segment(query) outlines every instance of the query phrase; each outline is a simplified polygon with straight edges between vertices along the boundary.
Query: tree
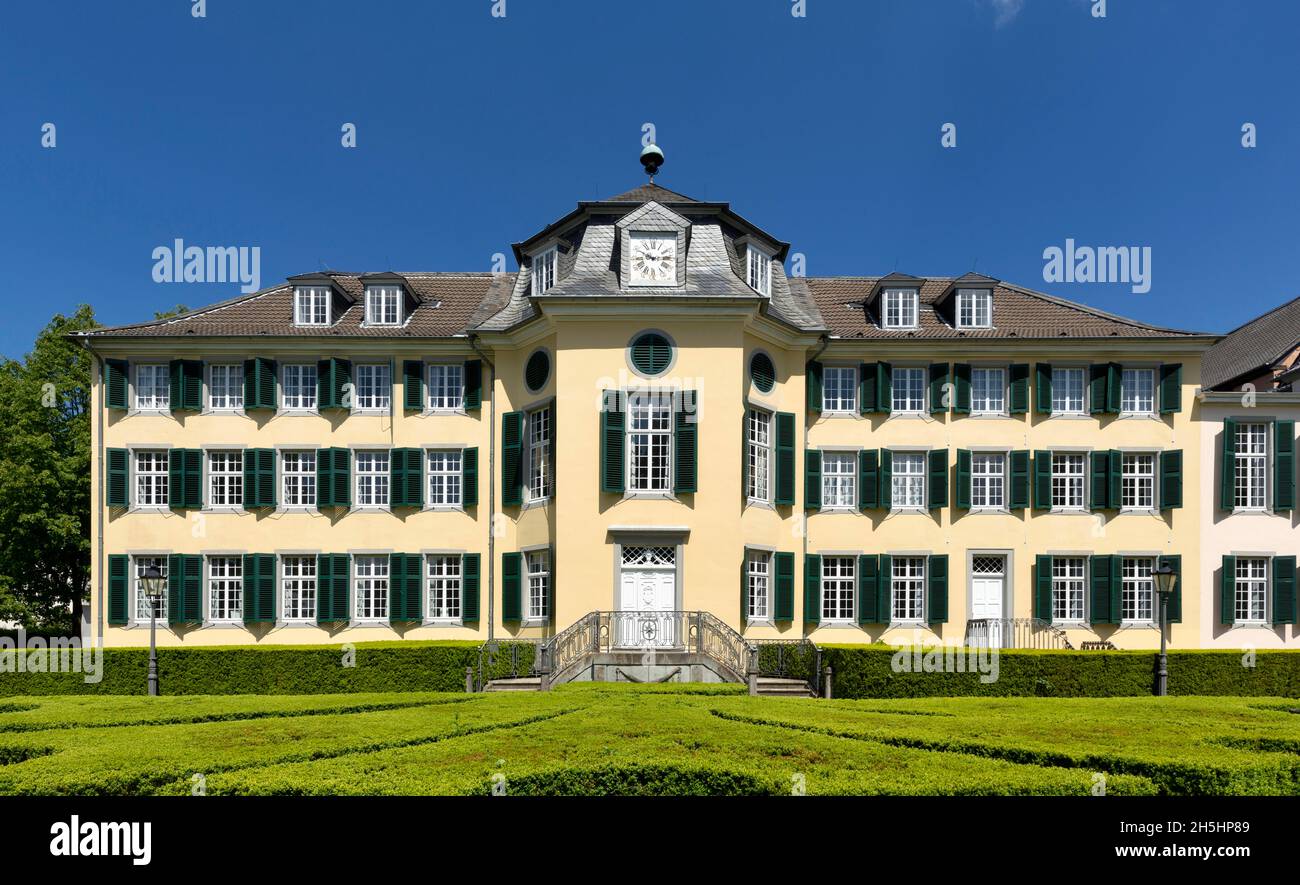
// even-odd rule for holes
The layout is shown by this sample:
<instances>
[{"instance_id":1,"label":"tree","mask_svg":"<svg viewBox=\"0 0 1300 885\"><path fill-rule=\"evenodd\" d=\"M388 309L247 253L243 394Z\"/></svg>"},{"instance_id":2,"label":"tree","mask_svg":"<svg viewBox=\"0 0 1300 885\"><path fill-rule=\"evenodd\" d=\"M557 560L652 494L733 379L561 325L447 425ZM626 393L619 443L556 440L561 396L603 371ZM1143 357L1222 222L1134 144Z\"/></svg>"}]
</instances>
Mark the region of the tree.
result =
<instances>
[{"instance_id":1,"label":"tree","mask_svg":"<svg viewBox=\"0 0 1300 885\"><path fill-rule=\"evenodd\" d=\"M162 311L155 311L154 317L154 321L168 319L190 312L190 308L182 304L177 304L174 308Z\"/></svg>"},{"instance_id":2,"label":"tree","mask_svg":"<svg viewBox=\"0 0 1300 885\"><path fill-rule=\"evenodd\" d=\"M82 305L70 316L56 315L42 331L23 362L7 359L0 363L0 473L0 617L21 622L28 629L77 632L90 580L90 385L92 356L66 335L99 326L89 305Z\"/></svg>"}]
</instances>

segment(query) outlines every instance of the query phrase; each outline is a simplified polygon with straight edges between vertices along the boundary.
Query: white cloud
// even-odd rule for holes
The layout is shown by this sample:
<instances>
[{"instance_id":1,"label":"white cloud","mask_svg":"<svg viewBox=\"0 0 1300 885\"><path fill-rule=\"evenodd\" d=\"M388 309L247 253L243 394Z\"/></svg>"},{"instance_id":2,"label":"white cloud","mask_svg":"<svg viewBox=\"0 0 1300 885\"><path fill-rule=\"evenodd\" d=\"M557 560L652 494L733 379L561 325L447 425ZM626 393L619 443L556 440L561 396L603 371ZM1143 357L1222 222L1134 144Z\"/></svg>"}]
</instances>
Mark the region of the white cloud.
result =
<instances>
[{"instance_id":1,"label":"white cloud","mask_svg":"<svg viewBox=\"0 0 1300 885\"><path fill-rule=\"evenodd\" d=\"M988 0L995 13L995 27L1002 27L1010 23L1018 16L1024 5L1025 0Z\"/></svg>"}]
</instances>

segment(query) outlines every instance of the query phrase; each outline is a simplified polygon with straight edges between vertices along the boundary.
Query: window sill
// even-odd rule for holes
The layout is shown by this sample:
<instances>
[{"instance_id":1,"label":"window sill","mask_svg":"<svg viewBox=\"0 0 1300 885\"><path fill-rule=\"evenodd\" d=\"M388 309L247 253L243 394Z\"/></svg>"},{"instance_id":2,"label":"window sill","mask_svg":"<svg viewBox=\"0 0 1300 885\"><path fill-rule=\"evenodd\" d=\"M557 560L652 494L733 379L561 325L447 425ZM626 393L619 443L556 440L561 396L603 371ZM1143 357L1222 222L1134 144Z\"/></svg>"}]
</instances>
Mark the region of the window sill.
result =
<instances>
[{"instance_id":1,"label":"window sill","mask_svg":"<svg viewBox=\"0 0 1300 885\"><path fill-rule=\"evenodd\" d=\"M968 417L975 419L988 420L1009 419L1012 417L1009 413L1003 412L979 412L971 411Z\"/></svg>"},{"instance_id":2,"label":"window sill","mask_svg":"<svg viewBox=\"0 0 1300 885\"><path fill-rule=\"evenodd\" d=\"M1135 515L1158 516L1162 513L1158 508L1152 507L1136 507L1132 508L1120 508L1117 515Z\"/></svg>"},{"instance_id":3,"label":"window sill","mask_svg":"<svg viewBox=\"0 0 1300 885\"><path fill-rule=\"evenodd\" d=\"M1085 508L1054 508L1046 511L1045 515L1085 516L1090 516L1092 511Z\"/></svg>"},{"instance_id":4,"label":"window sill","mask_svg":"<svg viewBox=\"0 0 1300 885\"><path fill-rule=\"evenodd\" d=\"M322 626L313 618L308 619L282 620L276 622L275 626L277 629L318 628Z\"/></svg>"},{"instance_id":5,"label":"window sill","mask_svg":"<svg viewBox=\"0 0 1300 885\"><path fill-rule=\"evenodd\" d=\"M843 506L823 506L816 512L828 514L854 514L858 513L857 507L845 505Z\"/></svg>"},{"instance_id":6,"label":"window sill","mask_svg":"<svg viewBox=\"0 0 1300 885\"><path fill-rule=\"evenodd\" d=\"M468 412L463 408L441 408L433 409L427 408L419 413L419 417L435 417L458 416L467 416Z\"/></svg>"},{"instance_id":7,"label":"window sill","mask_svg":"<svg viewBox=\"0 0 1300 885\"><path fill-rule=\"evenodd\" d=\"M746 627L771 627L775 626L775 621L771 618L763 617L765 618L747 618L745 624Z\"/></svg>"},{"instance_id":8,"label":"window sill","mask_svg":"<svg viewBox=\"0 0 1300 885\"><path fill-rule=\"evenodd\" d=\"M550 617L542 617L540 618L528 618L524 619L519 622L521 627L529 628L534 627L543 627L549 625L550 621Z\"/></svg>"},{"instance_id":9,"label":"window sill","mask_svg":"<svg viewBox=\"0 0 1300 885\"><path fill-rule=\"evenodd\" d=\"M172 411L169 409L127 409L127 417L144 416L159 416L172 417Z\"/></svg>"},{"instance_id":10,"label":"window sill","mask_svg":"<svg viewBox=\"0 0 1300 885\"><path fill-rule=\"evenodd\" d=\"M422 508L422 512L465 512L465 508L461 505L457 504L439 504L435 505L427 505Z\"/></svg>"},{"instance_id":11,"label":"window sill","mask_svg":"<svg viewBox=\"0 0 1300 885\"><path fill-rule=\"evenodd\" d=\"M907 628L916 629L929 628L928 622L923 620L901 620L899 621L891 621L888 625L888 629Z\"/></svg>"},{"instance_id":12,"label":"window sill","mask_svg":"<svg viewBox=\"0 0 1300 885\"><path fill-rule=\"evenodd\" d=\"M392 626L387 618L376 618L374 619L353 619L348 622L348 629L361 628L386 627Z\"/></svg>"},{"instance_id":13,"label":"window sill","mask_svg":"<svg viewBox=\"0 0 1300 885\"><path fill-rule=\"evenodd\" d=\"M350 415L355 416L385 417L390 415L390 408L387 406L375 408L355 408L351 410Z\"/></svg>"},{"instance_id":14,"label":"window sill","mask_svg":"<svg viewBox=\"0 0 1300 885\"><path fill-rule=\"evenodd\" d=\"M142 505L140 506L133 506L128 508L128 513L135 513L159 515L172 514L172 509L167 505Z\"/></svg>"},{"instance_id":15,"label":"window sill","mask_svg":"<svg viewBox=\"0 0 1300 885\"><path fill-rule=\"evenodd\" d=\"M680 503L680 499L672 492L640 491L629 491L624 493L623 500L632 500L636 499L649 500L666 500Z\"/></svg>"},{"instance_id":16,"label":"window sill","mask_svg":"<svg viewBox=\"0 0 1300 885\"><path fill-rule=\"evenodd\" d=\"M316 409L284 409L276 412L276 417L320 417L320 412Z\"/></svg>"},{"instance_id":17,"label":"window sill","mask_svg":"<svg viewBox=\"0 0 1300 885\"><path fill-rule=\"evenodd\" d=\"M1280 515L1267 508L1241 507L1235 507L1231 512L1232 515L1258 515L1269 516Z\"/></svg>"},{"instance_id":18,"label":"window sill","mask_svg":"<svg viewBox=\"0 0 1300 885\"><path fill-rule=\"evenodd\" d=\"M1275 625L1266 620L1261 621L1237 621L1229 625L1229 629L1270 629L1276 626L1283 626L1281 625Z\"/></svg>"},{"instance_id":19,"label":"window sill","mask_svg":"<svg viewBox=\"0 0 1300 885\"><path fill-rule=\"evenodd\" d=\"M988 506L986 507L971 507L968 512L972 515L1011 515L1012 511L1006 507Z\"/></svg>"},{"instance_id":20,"label":"window sill","mask_svg":"<svg viewBox=\"0 0 1300 885\"><path fill-rule=\"evenodd\" d=\"M241 620L239 621L206 621L201 624L201 629L246 629L245 623Z\"/></svg>"},{"instance_id":21,"label":"window sill","mask_svg":"<svg viewBox=\"0 0 1300 885\"><path fill-rule=\"evenodd\" d=\"M1058 621L1054 620L1050 622L1052 627L1060 629L1089 629L1090 625L1084 621Z\"/></svg>"},{"instance_id":22,"label":"window sill","mask_svg":"<svg viewBox=\"0 0 1300 885\"><path fill-rule=\"evenodd\" d=\"M355 505L349 508L349 513L358 514L392 514L392 509L388 506L357 506Z\"/></svg>"},{"instance_id":23,"label":"window sill","mask_svg":"<svg viewBox=\"0 0 1300 885\"><path fill-rule=\"evenodd\" d=\"M927 515L930 513L929 508L917 506L891 508L889 512L892 515Z\"/></svg>"},{"instance_id":24,"label":"window sill","mask_svg":"<svg viewBox=\"0 0 1300 885\"><path fill-rule=\"evenodd\" d=\"M428 627L461 627L465 625L462 619L457 618L455 619L427 619L421 622L421 626Z\"/></svg>"},{"instance_id":25,"label":"window sill","mask_svg":"<svg viewBox=\"0 0 1300 885\"><path fill-rule=\"evenodd\" d=\"M767 500L750 498L752 499L747 499L746 508L753 507L766 510L773 511L776 509L774 504Z\"/></svg>"},{"instance_id":26,"label":"window sill","mask_svg":"<svg viewBox=\"0 0 1300 885\"><path fill-rule=\"evenodd\" d=\"M319 515L320 511L314 506L282 506L275 510L275 514L288 514Z\"/></svg>"},{"instance_id":27,"label":"window sill","mask_svg":"<svg viewBox=\"0 0 1300 885\"><path fill-rule=\"evenodd\" d=\"M930 413L923 411L890 411L886 420L903 419L927 419L931 417Z\"/></svg>"},{"instance_id":28,"label":"window sill","mask_svg":"<svg viewBox=\"0 0 1300 885\"><path fill-rule=\"evenodd\" d=\"M862 417L856 410L837 410L833 411L823 409L820 416L824 418L851 419L858 419Z\"/></svg>"},{"instance_id":29,"label":"window sill","mask_svg":"<svg viewBox=\"0 0 1300 885\"><path fill-rule=\"evenodd\" d=\"M1145 620L1143 621L1122 621L1119 625L1119 629L1158 629L1157 625L1154 620Z\"/></svg>"},{"instance_id":30,"label":"window sill","mask_svg":"<svg viewBox=\"0 0 1300 885\"><path fill-rule=\"evenodd\" d=\"M201 508L199 512L213 514L223 513L228 514L241 514L248 511L242 506L212 506Z\"/></svg>"},{"instance_id":31,"label":"window sill","mask_svg":"<svg viewBox=\"0 0 1300 885\"><path fill-rule=\"evenodd\" d=\"M1078 412L1064 412L1062 413L1054 412L1048 416L1049 420L1070 420L1090 419L1094 416L1090 413Z\"/></svg>"},{"instance_id":32,"label":"window sill","mask_svg":"<svg viewBox=\"0 0 1300 885\"><path fill-rule=\"evenodd\" d=\"M855 622L851 620L839 621L834 621L822 620L815 628L838 629L859 629L859 625Z\"/></svg>"},{"instance_id":33,"label":"window sill","mask_svg":"<svg viewBox=\"0 0 1300 885\"><path fill-rule=\"evenodd\" d=\"M521 511L539 508L544 508L552 503L552 496L535 499L527 501L520 505Z\"/></svg>"},{"instance_id":34,"label":"window sill","mask_svg":"<svg viewBox=\"0 0 1300 885\"><path fill-rule=\"evenodd\" d=\"M1160 415L1154 412L1120 412L1117 416L1118 419L1137 419L1160 420Z\"/></svg>"}]
</instances>

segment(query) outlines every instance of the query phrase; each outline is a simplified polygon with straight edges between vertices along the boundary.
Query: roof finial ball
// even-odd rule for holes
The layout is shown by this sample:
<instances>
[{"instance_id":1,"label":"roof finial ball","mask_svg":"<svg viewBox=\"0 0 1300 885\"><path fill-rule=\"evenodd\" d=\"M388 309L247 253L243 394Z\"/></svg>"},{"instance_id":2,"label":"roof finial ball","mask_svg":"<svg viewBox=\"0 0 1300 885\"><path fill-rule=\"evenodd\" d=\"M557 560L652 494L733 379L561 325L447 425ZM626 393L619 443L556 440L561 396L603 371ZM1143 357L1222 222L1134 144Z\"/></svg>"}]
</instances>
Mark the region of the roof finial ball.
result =
<instances>
[{"instance_id":1,"label":"roof finial ball","mask_svg":"<svg viewBox=\"0 0 1300 885\"><path fill-rule=\"evenodd\" d=\"M656 145L652 143L644 148L640 155L640 161L649 177L650 183L654 184L654 177L663 163L665 158L661 149Z\"/></svg>"}]
</instances>

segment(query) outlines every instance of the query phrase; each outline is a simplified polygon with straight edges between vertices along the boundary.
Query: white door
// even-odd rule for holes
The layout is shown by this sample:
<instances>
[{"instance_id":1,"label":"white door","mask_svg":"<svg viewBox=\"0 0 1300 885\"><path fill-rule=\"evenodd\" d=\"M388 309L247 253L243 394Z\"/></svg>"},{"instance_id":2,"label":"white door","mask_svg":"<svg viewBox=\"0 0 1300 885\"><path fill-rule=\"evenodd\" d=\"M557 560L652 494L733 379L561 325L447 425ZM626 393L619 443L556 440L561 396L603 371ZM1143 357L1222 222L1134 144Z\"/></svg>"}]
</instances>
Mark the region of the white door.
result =
<instances>
[{"instance_id":1,"label":"white door","mask_svg":"<svg viewBox=\"0 0 1300 885\"><path fill-rule=\"evenodd\" d=\"M675 605L675 567L666 564L650 567L625 566L621 571L620 596L615 628L617 645L622 648L668 648L678 646L680 641Z\"/></svg>"},{"instance_id":2,"label":"white door","mask_svg":"<svg viewBox=\"0 0 1300 885\"><path fill-rule=\"evenodd\" d=\"M1001 620L1004 616L1005 571L1002 557L974 556L971 592L971 618L977 620L987 618L990 622L986 633L988 646L1001 648L1003 640Z\"/></svg>"}]
</instances>

